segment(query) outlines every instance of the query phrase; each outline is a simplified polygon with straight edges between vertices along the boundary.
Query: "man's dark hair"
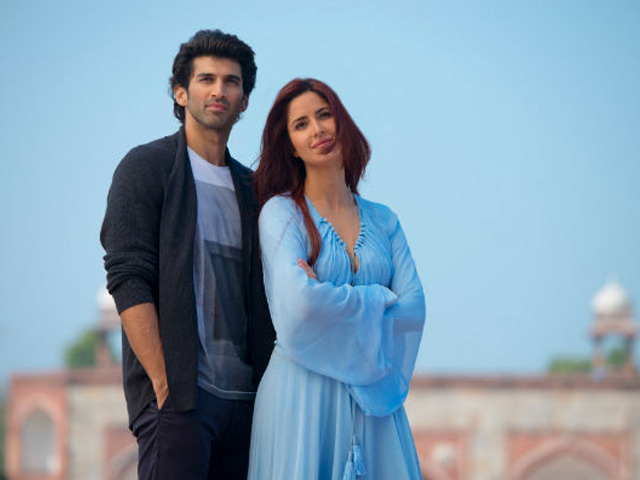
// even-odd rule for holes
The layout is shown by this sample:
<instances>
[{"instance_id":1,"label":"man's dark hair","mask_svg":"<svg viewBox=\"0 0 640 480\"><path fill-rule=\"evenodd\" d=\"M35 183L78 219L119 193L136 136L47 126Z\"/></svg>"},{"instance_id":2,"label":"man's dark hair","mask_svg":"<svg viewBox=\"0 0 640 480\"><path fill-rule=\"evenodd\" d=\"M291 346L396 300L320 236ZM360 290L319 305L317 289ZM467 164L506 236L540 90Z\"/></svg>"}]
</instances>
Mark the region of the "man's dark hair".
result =
<instances>
[{"instance_id":1,"label":"man's dark hair","mask_svg":"<svg viewBox=\"0 0 640 480\"><path fill-rule=\"evenodd\" d=\"M225 33L217 29L215 30L201 30L191 37L188 42L181 44L179 51L174 60L170 82L170 93L174 101L174 116L184 124L185 118L185 108L175 101L174 88L179 85L187 89L192 75L193 60L198 57L205 56L212 56L231 59L237 61L241 66L243 90L244 95L248 97L255 85L257 68L254 59L254 50L235 35Z\"/></svg>"}]
</instances>

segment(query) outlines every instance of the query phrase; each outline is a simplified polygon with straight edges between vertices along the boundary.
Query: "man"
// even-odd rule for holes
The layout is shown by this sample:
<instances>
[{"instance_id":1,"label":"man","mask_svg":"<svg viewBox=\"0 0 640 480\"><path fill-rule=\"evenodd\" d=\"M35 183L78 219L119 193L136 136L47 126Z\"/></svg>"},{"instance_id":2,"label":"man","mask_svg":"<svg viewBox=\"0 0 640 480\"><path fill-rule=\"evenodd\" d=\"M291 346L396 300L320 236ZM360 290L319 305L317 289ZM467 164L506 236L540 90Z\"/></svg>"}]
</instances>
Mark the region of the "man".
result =
<instances>
[{"instance_id":1,"label":"man","mask_svg":"<svg viewBox=\"0 0 640 480\"><path fill-rule=\"evenodd\" d=\"M263 289L257 234L256 205L252 188L252 172L232 158L226 146L233 125L247 107L257 70L252 49L237 37L218 31L202 30L182 45L175 59L170 81L174 102L174 115L184 124L176 134L131 149L114 173L100 238L106 252L107 287L114 298L123 324L123 375L130 425L139 445L138 475L142 479L246 479L251 421L256 387L270 357L274 336Z\"/></svg>"}]
</instances>

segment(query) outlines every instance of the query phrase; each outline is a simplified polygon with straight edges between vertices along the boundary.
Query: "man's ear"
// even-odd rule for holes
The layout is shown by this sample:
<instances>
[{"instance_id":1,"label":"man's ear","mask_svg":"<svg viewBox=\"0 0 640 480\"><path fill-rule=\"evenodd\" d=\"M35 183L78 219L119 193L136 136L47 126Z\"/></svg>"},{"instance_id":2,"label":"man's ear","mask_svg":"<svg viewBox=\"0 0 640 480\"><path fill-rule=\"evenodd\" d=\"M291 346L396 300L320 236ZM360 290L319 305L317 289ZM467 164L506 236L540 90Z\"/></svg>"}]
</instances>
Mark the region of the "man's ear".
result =
<instances>
[{"instance_id":1,"label":"man's ear","mask_svg":"<svg viewBox=\"0 0 640 480\"><path fill-rule=\"evenodd\" d=\"M242 101L241 108L241 112L245 112L248 107L249 101L249 97L248 95L244 95Z\"/></svg>"},{"instance_id":2,"label":"man's ear","mask_svg":"<svg viewBox=\"0 0 640 480\"><path fill-rule=\"evenodd\" d=\"M188 94L187 89L180 85L176 85L173 90L175 101L181 106L186 107L188 104Z\"/></svg>"}]
</instances>

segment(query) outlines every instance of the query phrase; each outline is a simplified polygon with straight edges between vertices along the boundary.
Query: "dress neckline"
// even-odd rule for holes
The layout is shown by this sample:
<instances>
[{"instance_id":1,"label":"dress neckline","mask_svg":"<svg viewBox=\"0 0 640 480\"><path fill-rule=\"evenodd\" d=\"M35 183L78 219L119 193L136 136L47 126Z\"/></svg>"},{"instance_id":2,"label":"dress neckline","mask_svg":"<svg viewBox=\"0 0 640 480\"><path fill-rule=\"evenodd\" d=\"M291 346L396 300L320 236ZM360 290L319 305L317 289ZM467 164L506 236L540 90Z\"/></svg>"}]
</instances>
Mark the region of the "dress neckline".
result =
<instances>
[{"instance_id":1,"label":"dress neckline","mask_svg":"<svg viewBox=\"0 0 640 480\"><path fill-rule=\"evenodd\" d=\"M351 263L351 268L354 276L360 269L360 265L356 266L356 252L363 242L364 234L366 223L364 218L360 196L354 193L351 193L357 206L359 221L359 229L357 237L353 247L353 258L349 253L346 242L344 240L338 233L330 221L322 215L320 213L306 194L304 196L312 216L318 224L325 223L333 234L338 242L342 245ZM358 257L358 264L360 263Z\"/></svg>"}]
</instances>

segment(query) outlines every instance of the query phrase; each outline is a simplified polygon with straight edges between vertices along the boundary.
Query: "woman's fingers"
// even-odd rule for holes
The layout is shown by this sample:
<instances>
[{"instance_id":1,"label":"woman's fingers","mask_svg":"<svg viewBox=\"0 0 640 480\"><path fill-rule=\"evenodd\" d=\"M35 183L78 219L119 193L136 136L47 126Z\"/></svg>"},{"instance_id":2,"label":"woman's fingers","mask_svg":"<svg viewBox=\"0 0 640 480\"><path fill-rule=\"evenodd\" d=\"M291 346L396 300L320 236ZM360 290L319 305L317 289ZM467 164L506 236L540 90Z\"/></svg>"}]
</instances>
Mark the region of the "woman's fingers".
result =
<instances>
[{"instance_id":1,"label":"woman's fingers","mask_svg":"<svg viewBox=\"0 0 640 480\"><path fill-rule=\"evenodd\" d=\"M317 275L316 274L305 260L299 259L298 262L298 266L300 266L305 272L309 278L313 279L317 279Z\"/></svg>"}]
</instances>

